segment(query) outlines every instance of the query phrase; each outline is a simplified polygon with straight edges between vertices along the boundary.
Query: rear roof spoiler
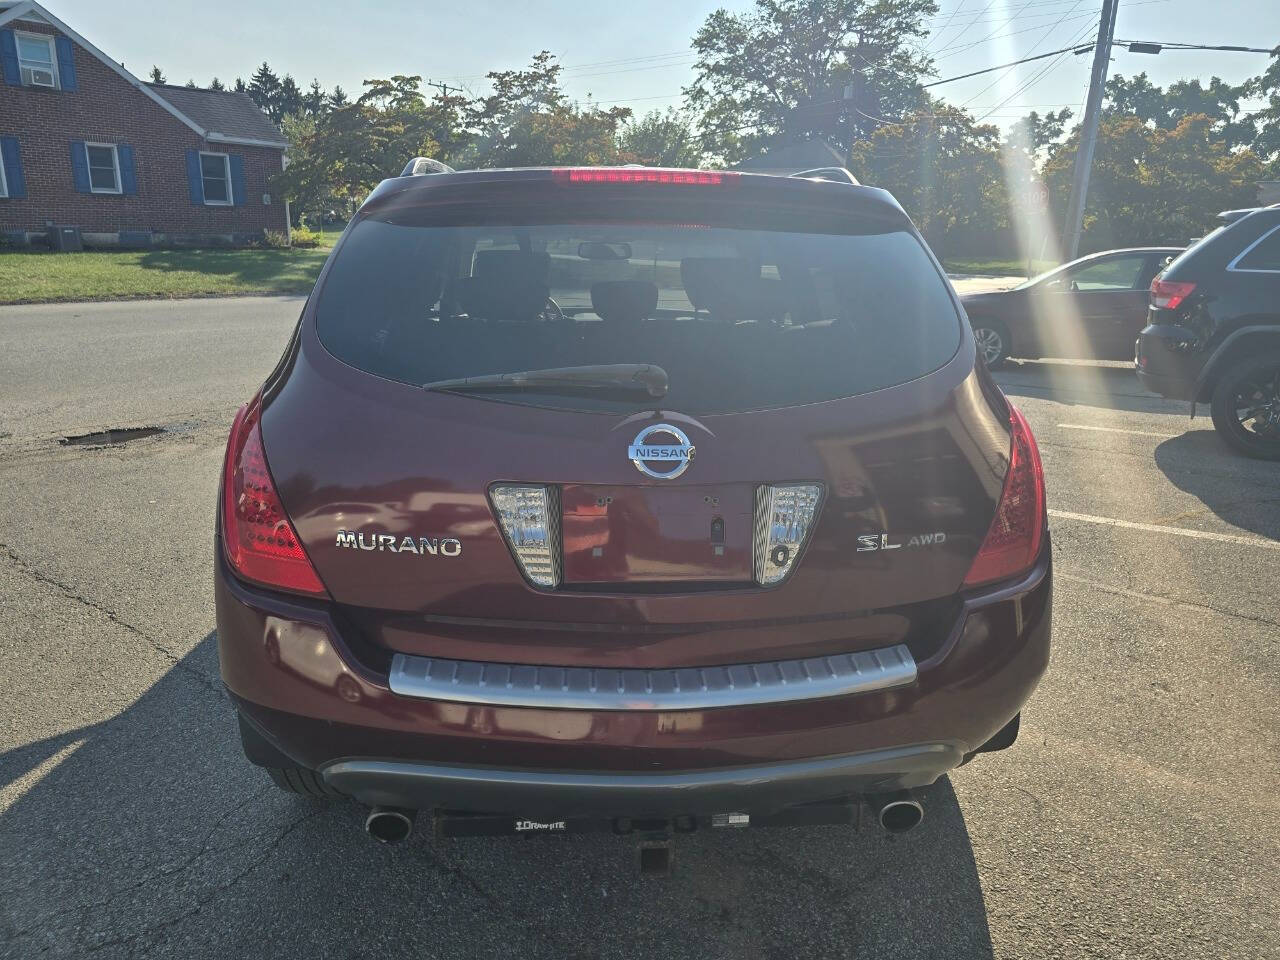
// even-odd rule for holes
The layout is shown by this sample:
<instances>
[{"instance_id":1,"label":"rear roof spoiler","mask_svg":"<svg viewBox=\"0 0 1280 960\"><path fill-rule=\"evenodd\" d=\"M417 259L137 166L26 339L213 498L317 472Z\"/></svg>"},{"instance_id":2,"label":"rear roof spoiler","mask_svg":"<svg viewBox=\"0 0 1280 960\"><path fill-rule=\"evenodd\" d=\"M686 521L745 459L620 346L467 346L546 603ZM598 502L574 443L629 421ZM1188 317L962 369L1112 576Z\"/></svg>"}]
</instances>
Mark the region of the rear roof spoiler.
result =
<instances>
[{"instance_id":1,"label":"rear roof spoiler","mask_svg":"<svg viewBox=\"0 0 1280 960\"><path fill-rule=\"evenodd\" d=\"M810 169L791 174L790 177L808 179L817 179L854 185L860 185L859 181L846 168L833 166Z\"/></svg>"},{"instance_id":2,"label":"rear roof spoiler","mask_svg":"<svg viewBox=\"0 0 1280 960\"><path fill-rule=\"evenodd\" d=\"M407 163L400 176L404 177L451 173L456 173L455 169L440 161L424 156L419 156L412 159Z\"/></svg>"}]
</instances>

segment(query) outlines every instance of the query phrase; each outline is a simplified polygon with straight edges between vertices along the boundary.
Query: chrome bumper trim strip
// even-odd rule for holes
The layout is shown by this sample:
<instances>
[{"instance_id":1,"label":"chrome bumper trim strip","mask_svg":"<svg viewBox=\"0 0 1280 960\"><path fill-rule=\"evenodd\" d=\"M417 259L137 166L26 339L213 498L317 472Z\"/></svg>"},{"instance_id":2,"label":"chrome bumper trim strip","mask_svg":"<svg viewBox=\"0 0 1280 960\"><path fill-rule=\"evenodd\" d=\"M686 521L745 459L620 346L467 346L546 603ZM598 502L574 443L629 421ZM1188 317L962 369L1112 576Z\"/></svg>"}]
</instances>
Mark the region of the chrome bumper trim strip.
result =
<instances>
[{"instance_id":1,"label":"chrome bumper trim strip","mask_svg":"<svg viewBox=\"0 0 1280 960\"><path fill-rule=\"evenodd\" d=\"M477 662L395 654L390 669L390 688L394 693L411 698L500 706L587 710L652 711L690 710L777 703L852 695L906 685L915 682L918 670L909 649L901 644L886 648L804 659L748 664L661 669L557 667Z\"/></svg>"}]
</instances>

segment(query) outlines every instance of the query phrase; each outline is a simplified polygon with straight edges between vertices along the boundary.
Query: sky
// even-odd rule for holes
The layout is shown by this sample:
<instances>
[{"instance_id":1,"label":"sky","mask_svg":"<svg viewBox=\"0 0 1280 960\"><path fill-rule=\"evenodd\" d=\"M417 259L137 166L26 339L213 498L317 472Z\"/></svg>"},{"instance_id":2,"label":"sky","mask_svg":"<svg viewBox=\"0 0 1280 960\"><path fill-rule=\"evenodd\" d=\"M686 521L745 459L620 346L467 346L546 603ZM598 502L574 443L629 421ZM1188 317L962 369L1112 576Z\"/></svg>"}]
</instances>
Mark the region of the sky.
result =
<instances>
[{"instance_id":1,"label":"sky","mask_svg":"<svg viewBox=\"0 0 1280 960\"><path fill-rule=\"evenodd\" d=\"M645 0L629 4L582 3L577 0L517 2L417 3L389 0L365 6L328 0L303 3L272 0L222 0L215 7L186 0L51 0L43 5L140 77L158 64L170 82L246 79L265 58L278 74L290 73L305 88L314 76L327 90L337 83L356 96L364 79L403 73L483 93L485 72L522 67L537 50L548 49L561 59L565 89L576 98L632 107L637 113L681 104L680 90L693 79L690 40L707 15L720 6L737 12L751 8L751 0ZM1102 0L941 0L923 45L934 56L939 79L1091 40L1096 28ZM1273 47L1280 43L1280 3L1275 0L1122 0L1115 33L1118 39ZM1069 54L937 87L933 92L1004 128L1032 109L1042 112L1068 106L1079 114L1088 80L1090 56ZM1130 75L1144 70L1158 86L1182 78L1219 76L1233 84L1263 71L1269 59L1261 54L1167 51L1155 57L1116 50L1110 72Z\"/></svg>"}]
</instances>

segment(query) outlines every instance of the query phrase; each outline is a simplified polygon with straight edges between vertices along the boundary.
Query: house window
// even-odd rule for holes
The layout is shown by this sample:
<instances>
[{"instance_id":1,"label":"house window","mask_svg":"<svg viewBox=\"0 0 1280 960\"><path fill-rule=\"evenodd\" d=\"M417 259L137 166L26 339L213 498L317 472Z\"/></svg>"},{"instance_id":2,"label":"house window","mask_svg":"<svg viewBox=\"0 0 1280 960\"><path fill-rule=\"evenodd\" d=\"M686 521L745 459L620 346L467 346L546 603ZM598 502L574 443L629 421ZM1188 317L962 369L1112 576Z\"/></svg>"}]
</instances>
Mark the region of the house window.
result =
<instances>
[{"instance_id":1,"label":"house window","mask_svg":"<svg viewBox=\"0 0 1280 960\"><path fill-rule=\"evenodd\" d=\"M4 156L0 152L0 198L6 198L9 196L5 170Z\"/></svg>"},{"instance_id":2,"label":"house window","mask_svg":"<svg viewBox=\"0 0 1280 960\"><path fill-rule=\"evenodd\" d=\"M104 144L86 143L85 147L89 173L90 190L94 193L121 193L121 187L117 147L113 144Z\"/></svg>"},{"instance_id":3,"label":"house window","mask_svg":"<svg viewBox=\"0 0 1280 960\"><path fill-rule=\"evenodd\" d=\"M200 163L204 201L208 205L228 205L232 204L231 182L229 158L227 154L201 152Z\"/></svg>"},{"instance_id":4,"label":"house window","mask_svg":"<svg viewBox=\"0 0 1280 960\"><path fill-rule=\"evenodd\" d=\"M59 86L54 43L54 37L37 34L16 33L16 41L21 80L24 85L51 88L55 89Z\"/></svg>"}]
</instances>

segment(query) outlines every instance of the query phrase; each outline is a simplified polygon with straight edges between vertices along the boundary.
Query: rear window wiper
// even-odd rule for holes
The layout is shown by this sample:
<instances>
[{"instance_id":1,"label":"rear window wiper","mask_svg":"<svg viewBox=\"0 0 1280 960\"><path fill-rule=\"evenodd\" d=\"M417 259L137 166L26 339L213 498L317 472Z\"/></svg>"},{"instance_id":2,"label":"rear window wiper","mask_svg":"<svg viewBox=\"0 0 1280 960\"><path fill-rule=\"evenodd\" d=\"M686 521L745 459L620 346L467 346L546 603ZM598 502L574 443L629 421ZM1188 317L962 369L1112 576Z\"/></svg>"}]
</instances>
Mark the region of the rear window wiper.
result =
<instances>
[{"instance_id":1,"label":"rear window wiper","mask_svg":"<svg viewBox=\"0 0 1280 960\"><path fill-rule=\"evenodd\" d=\"M651 398L660 398L666 395L669 381L666 371L656 364L595 364L438 380L423 384L424 390L448 392L523 390L562 393L594 392L641 393Z\"/></svg>"}]
</instances>

